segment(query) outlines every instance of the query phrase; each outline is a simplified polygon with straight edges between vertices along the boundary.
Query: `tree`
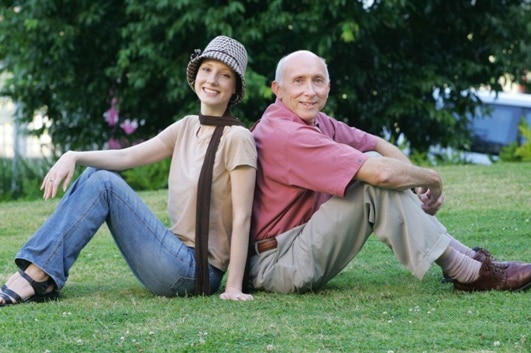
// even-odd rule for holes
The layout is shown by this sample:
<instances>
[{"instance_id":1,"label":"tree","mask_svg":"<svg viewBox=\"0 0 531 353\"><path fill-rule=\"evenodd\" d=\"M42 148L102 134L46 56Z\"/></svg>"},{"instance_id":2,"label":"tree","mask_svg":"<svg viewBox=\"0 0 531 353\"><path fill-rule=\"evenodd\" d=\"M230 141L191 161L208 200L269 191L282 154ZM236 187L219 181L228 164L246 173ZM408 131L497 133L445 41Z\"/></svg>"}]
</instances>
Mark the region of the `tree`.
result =
<instances>
[{"instance_id":1,"label":"tree","mask_svg":"<svg viewBox=\"0 0 531 353\"><path fill-rule=\"evenodd\" d=\"M49 132L62 149L90 147L92 142L101 147L113 133L101 115L109 109L112 97L117 98L121 119L129 118L145 123L138 128L135 138L152 136L173 121L191 113L197 113L198 104L186 82L185 66L194 48L203 48L215 35L224 34L233 36L245 44L249 53L247 80L248 93L245 101L234 108L234 113L249 123L255 121L273 98L269 85L274 76L275 66L281 56L298 49L309 49L326 58L332 79L332 89L326 111L339 119L377 134L387 132L393 140L403 133L413 150L424 151L431 145L462 147L467 143L466 116L478 103L472 95L463 96L461 92L484 85L500 91L499 79L507 74L520 83L531 62L531 6L528 0L471 0L467 1L423 0L376 0L371 5L369 1L339 0L318 1L200 0L112 0L44 0L12 1L2 0L0 12L0 60L13 77L2 93L22 103L25 120L29 120L35 110L44 110L52 124ZM433 93L437 89L445 93L445 109L436 109Z\"/></svg>"}]
</instances>

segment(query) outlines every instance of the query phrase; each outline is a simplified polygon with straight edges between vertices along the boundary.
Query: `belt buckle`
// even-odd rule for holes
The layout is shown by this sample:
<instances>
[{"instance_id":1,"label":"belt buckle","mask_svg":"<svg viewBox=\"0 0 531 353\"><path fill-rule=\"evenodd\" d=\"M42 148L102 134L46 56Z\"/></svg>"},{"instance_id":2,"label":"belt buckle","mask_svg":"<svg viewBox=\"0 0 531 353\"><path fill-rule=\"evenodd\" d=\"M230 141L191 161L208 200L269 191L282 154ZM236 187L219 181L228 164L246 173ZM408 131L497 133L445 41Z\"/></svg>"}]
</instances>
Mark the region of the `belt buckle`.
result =
<instances>
[{"instance_id":1,"label":"belt buckle","mask_svg":"<svg viewBox=\"0 0 531 353\"><path fill-rule=\"evenodd\" d=\"M259 242L255 242L254 245L255 254L259 255L260 253L258 249L258 246Z\"/></svg>"}]
</instances>

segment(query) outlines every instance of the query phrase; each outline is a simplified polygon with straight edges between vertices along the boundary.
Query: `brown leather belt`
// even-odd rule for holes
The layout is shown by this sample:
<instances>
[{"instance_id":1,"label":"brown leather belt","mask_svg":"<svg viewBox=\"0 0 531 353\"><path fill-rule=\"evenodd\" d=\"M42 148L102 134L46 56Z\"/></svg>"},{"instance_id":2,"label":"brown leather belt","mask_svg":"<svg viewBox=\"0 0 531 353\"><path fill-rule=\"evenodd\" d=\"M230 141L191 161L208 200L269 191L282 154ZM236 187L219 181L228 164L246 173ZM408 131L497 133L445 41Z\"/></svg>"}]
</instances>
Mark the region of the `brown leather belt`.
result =
<instances>
[{"instance_id":1,"label":"brown leather belt","mask_svg":"<svg viewBox=\"0 0 531 353\"><path fill-rule=\"evenodd\" d=\"M276 238L272 237L274 238L270 238L258 241L251 245L249 252L252 255L257 255L264 252L274 249L276 249L278 245Z\"/></svg>"}]
</instances>

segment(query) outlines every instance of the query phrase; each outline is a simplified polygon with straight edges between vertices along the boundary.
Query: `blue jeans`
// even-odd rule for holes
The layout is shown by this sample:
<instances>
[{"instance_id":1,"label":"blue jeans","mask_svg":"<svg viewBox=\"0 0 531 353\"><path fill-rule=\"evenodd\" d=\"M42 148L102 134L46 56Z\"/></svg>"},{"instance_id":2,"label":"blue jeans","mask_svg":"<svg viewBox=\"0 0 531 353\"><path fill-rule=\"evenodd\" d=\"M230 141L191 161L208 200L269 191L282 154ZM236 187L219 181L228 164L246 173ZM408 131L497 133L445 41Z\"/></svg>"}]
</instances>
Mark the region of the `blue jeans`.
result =
<instances>
[{"instance_id":1,"label":"blue jeans","mask_svg":"<svg viewBox=\"0 0 531 353\"><path fill-rule=\"evenodd\" d=\"M114 239L124 258L134 274L143 285L155 294L168 297L195 294L195 262L194 249L186 246L176 235L170 232L120 176L113 172L91 168L87 168L66 193L55 211L26 243L16 256L15 262L23 270L32 262L51 277L59 289L65 285L70 269L78 257L80 252L91 239L103 223L106 222ZM224 272L210 265L209 270L211 293L216 292L219 288Z\"/></svg>"}]
</instances>

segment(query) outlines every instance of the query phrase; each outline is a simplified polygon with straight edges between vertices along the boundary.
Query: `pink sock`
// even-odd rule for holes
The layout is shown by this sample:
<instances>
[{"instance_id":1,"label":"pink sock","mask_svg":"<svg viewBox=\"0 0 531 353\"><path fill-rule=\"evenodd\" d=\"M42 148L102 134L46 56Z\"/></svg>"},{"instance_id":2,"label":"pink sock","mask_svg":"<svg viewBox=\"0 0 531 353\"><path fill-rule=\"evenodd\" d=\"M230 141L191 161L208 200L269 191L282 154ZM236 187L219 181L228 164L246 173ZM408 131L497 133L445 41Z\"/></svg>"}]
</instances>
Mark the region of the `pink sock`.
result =
<instances>
[{"instance_id":1,"label":"pink sock","mask_svg":"<svg viewBox=\"0 0 531 353\"><path fill-rule=\"evenodd\" d=\"M449 246L441 256L435 261L448 276L462 283L469 283L478 279L479 275L479 271L483 263L477 261L453 248L452 246Z\"/></svg>"},{"instance_id":2,"label":"pink sock","mask_svg":"<svg viewBox=\"0 0 531 353\"><path fill-rule=\"evenodd\" d=\"M456 239L450 236L451 239L450 244L451 247L456 250L463 254L467 255L467 256L473 258L476 254L476 252L472 249L466 246L460 242Z\"/></svg>"}]
</instances>

